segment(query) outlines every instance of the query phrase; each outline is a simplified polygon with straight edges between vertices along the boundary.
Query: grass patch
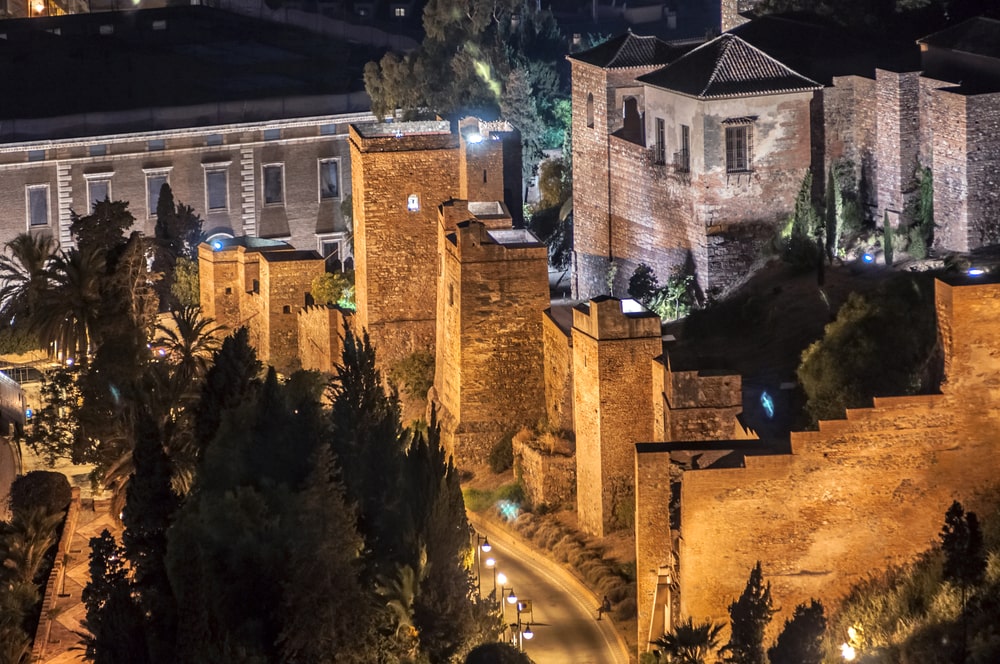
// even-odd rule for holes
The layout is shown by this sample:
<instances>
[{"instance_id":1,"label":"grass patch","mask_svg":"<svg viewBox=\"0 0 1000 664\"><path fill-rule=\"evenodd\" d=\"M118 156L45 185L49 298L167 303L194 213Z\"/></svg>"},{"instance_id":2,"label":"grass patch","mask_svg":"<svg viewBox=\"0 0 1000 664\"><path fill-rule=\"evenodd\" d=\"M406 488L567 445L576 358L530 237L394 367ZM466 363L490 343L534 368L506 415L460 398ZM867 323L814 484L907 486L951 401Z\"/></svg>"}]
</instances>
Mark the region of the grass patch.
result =
<instances>
[{"instance_id":1,"label":"grass patch","mask_svg":"<svg viewBox=\"0 0 1000 664\"><path fill-rule=\"evenodd\" d=\"M485 490L470 488L463 489L463 496L467 509L476 513L489 510L499 501L504 500L520 504L524 503L524 490L519 482L513 482L496 488L492 490Z\"/></svg>"}]
</instances>

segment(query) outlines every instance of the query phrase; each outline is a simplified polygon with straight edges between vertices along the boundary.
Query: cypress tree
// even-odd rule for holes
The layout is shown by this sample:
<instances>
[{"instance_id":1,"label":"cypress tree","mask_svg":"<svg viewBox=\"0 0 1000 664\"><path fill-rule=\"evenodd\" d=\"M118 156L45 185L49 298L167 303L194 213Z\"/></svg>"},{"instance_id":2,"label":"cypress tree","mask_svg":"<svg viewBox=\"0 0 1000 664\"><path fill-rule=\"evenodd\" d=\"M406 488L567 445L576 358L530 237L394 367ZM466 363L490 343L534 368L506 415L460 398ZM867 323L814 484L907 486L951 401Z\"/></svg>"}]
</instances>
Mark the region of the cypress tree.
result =
<instances>
[{"instance_id":1,"label":"cypress tree","mask_svg":"<svg viewBox=\"0 0 1000 664\"><path fill-rule=\"evenodd\" d=\"M176 636L176 605L166 569L165 560L167 549L166 534L180 502L171 485L171 464L163 448L161 433L150 415L143 410L138 417L133 461L134 469L126 489L126 504L122 514L122 521L125 528L122 537L125 556L131 565L134 596L145 618L151 662L174 662L173 649Z\"/></svg>"},{"instance_id":2,"label":"cypress tree","mask_svg":"<svg viewBox=\"0 0 1000 664\"><path fill-rule=\"evenodd\" d=\"M729 608L731 620L731 637L729 642L722 650L725 662L732 664L766 664L767 660L763 644L765 630L775 611L772 604L770 584L764 585L761 564L759 560L751 572L746 586L739 599L732 603Z\"/></svg>"},{"instance_id":3,"label":"cypress tree","mask_svg":"<svg viewBox=\"0 0 1000 664\"><path fill-rule=\"evenodd\" d=\"M201 392L201 397L194 410L194 437L197 448L202 452L218 430L224 414L251 399L260 382L257 377L261 369L261 363L257 360L256 352L249 342L249 332L246 327L241 327L223 341L221 348L214 353L212 368L207 372Z\"/></svg>"},{"instance_id":4,"label":"cypress tree","mask_svg":"<svg viewBox=\"0 0 1000 664\"><path fill-rule=\"evenodd\" d=\"M797 605L792 617L785 624L774 645L768 650L769 664L820 664L823 660L823 638L826 628L826 620L822 603L814 599L808 604Z\"/></svg>"},{"instance_id":5,"label":"cypress tree","mask_svg":"<svg viewBox=\"0 0 1000 664\"><path fill-rule=\"evenodd\" d=\"M140 611L133 599L124 560L124 552L107 529L101 535L90 540L90 580L82 593L82 599L86 609L86 618L82 624L91 634L86 640L86 655L88 660L98 664L144 664L150 661L145 640L145 632Z\"/></svg>"},{"instance_id":6,"label":"cypress tree","mask_svg":"<svg viewBox=\"0 0 1000 664\"><path fill-rule=\"evenodd\" d=\"M893 251L894 231L887 210L884 214L883 227L883 246L885 264L890 267L893 265L894 259Z\"/></svg>"}]
</instances>

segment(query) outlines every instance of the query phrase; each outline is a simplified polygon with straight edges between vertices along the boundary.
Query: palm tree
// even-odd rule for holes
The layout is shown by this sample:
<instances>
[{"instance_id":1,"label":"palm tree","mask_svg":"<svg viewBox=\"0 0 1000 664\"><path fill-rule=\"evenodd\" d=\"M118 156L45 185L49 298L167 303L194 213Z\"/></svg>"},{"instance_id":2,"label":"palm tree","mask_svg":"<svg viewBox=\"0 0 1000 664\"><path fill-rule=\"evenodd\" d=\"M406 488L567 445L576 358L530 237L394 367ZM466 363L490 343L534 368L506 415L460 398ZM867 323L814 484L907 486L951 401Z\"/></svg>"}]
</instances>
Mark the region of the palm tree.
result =
<instances>
[{"instance_id":1,"label":"palm tree","mask_svg":"<svg viewBox=\"0 0 1000 664\"><path fill-rule=\"evenodd\" d=\"M197 389L197 384L205 375L211 363L214 352L221 347L220 334L224 328L216 323L214 319L202 316L200 306L187 306L172 313L173 325L158 323L156 327L156 343L170 360L173 366L173 382L188 390Z\"/></svg>"},{"instance_id":2,"label":"palm tree","mask_svg":"<svg viewBox=\"0 0 1000 664\"><path fill-rule=\"evenodd\" d=\"M47 285L47 268L57 249L57 244L49 234L39 234L21 233L5 245L5 253L0 256L0 321L8 325L12 325L17 317L28 317L39 294Z\"/></svg>"},{"instance_id":3,"label":"palm tree","mask_svg":"<svg viewBox=\"0 0 1000 664\"><path fill-rule=\"evenodd\" d=\"M719 646L722 625L709 621L697 624L693 624L693 620L690 616L685 623L681 623L652 643L658 646L672 664L704 664L707 656Z\"/></svg>"},{"instance_id":4,"label":"palm tree","mask_svg":"<svg viewBox=\"0 0 1000 664\"><path fill-rule=\"evenodd\" d=\"M47 280L46 287L38 293L38 297L29 319L29 327L45 345L55 344L59 353L75 358L82 364L86 364L88 352L92 344L96 343L95 332L101 304L100 281L105 269L105 259L102 252L71 249L54 256L45 272Z\"/></svg>"}]
</instances>

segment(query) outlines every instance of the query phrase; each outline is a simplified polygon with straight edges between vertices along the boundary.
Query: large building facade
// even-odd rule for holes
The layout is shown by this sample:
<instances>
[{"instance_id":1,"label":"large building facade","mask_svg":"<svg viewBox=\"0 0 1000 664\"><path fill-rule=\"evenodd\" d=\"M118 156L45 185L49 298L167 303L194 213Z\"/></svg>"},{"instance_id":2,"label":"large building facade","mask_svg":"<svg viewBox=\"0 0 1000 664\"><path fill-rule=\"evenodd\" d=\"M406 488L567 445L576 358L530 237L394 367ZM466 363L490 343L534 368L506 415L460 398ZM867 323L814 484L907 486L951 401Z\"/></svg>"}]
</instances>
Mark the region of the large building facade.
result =
<instances>
[{"instance_id":1,"label":"large building facade","mask_svg":"<svg viewBox=\"0 0 1000 664\"><path fill-rule=\"evenodd\" d=\"M885 218L904 235L912 224L920 174L928 171L933 179L934 248L947 251L968 251L1000 241L1000 200L990 175L1000 161L996 118L1000 116L1000 61L991 45L1000 39L1000 22L984 18L970 20L912 44L881 50L858 43L834 28L788 17L768 17L744 24L695 48L628 34L570 58L573 72L575 217L574 290L579 297L625 292L630 275L641 262L651 266L661 281L678 271L694 277L702 295L717 296L730 290L759 261L793 211L804 180L810 179L815 202L821 199L830 169L848 174L846 186L857 195L864 216L880 225Z\"/></svg>"},{"instance_id":2,"label":"large building facade","mask_svg":"<svg viewBox=\"0 0 1000 664\"><path fill-rule=\"evenodd\" d=\"M286 26L276 26L202 7L198 7L4 21L0 25L4 45L0 60L21 71L0 103L0 196L5 212L0 223L0 244L25 231L51 234L65 247L72 243L69 228L73 214L87 215L96 199L127 200L139 231L152 235L160 186L169 183L176 201L194 207L209 238L252 236L287 241L298 249L319 251L332 268L351 263L349 215L343 205L352 188L347 135L349 123L372 120L359 77L367 49L337 44ZM317 73L340 66L334 74ZM48 79L50 87L33 83Z\"/></svg>"}]
</instances>

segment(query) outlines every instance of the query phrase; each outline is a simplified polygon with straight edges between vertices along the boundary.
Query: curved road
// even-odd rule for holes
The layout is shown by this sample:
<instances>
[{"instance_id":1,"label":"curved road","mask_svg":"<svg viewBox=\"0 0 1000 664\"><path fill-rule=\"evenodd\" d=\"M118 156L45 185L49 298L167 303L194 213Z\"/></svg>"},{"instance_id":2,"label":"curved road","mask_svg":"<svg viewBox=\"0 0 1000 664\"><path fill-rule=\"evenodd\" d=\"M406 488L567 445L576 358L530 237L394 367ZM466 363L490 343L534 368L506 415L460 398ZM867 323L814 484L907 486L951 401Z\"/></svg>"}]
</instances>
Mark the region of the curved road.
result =
<instances>
[{"instance_id":1,"label":"curved road","mask_svg":"<svg viewBox=\"0 0 1000 664\"><path fill-rule=\"evenodd\" d=\"M538 664L628 664L629 660L624 646L609 620L596 621L596 608L599 602L562 568L495 529L481 524L476 520L477 531L488 535L492 550L482 558L493 557L497 562L496 569L506 575L518 598L532 600L531 628L534 636L530 641L524 641L524 651ZM485 596L493 590L493 574L483 564L482 590ZM516 611L511 604L504 602L505 619L508 624L516 622ZM522 613L522 623L528 618Z\"/></svg>"}]
</instances>

